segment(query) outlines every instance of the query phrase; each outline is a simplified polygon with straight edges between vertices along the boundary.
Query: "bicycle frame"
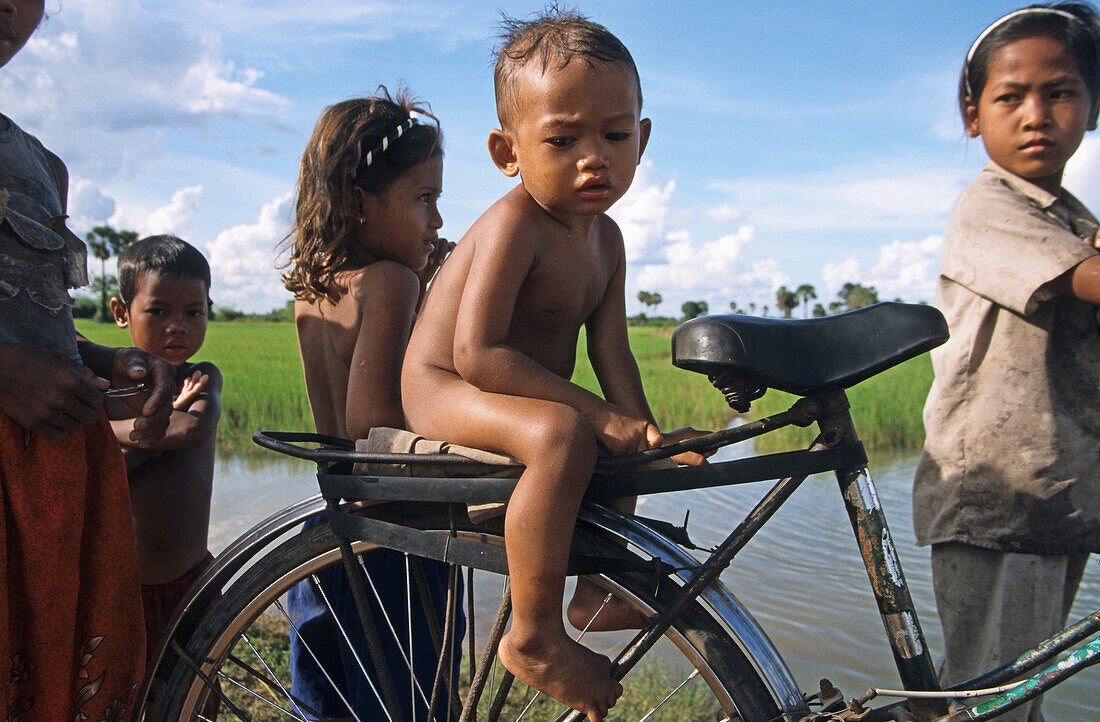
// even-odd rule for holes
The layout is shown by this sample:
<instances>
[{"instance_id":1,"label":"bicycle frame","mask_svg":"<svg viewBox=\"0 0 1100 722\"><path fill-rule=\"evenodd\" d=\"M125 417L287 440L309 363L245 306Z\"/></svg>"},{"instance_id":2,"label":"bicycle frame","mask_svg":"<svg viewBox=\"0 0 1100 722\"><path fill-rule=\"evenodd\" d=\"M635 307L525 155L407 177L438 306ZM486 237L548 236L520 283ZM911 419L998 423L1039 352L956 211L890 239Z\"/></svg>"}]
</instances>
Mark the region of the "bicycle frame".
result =
<instances>
[{"instance_id":1,"label":"bicycle frame","mask_svg":"<svg viewBox=\"0 0 1100 722\"><path fill-rule=\"evenodd\" d=\"M671 601L614 660L611 675L620 681L671 627L683 610L697 601L715 612L763 676L785 719L813 720L953 722L990 719L1048 690L1083 668L1100 662L1100 638L1085 642L1100 631L1100 609L1002 667L951 688L943 695L888 525L851 417L844 388L943 342L947 327L907 330L904 323L888 335L898 347L851 362L845 353L837 354L826 382L802 368L786 368L776 379L790 383L812 378L815 385L781 388L801 396L789 411L658 450L598 461L597 469L631 469L611 476L596 473L577 521L634 545L648 555L629 560L570 554L569 574L614 571L613 563L651 575L656 583L673 583ZM875 689L846 702L838 695L823 706L823 716L814 715L775 648L746 610L716 580L809 475L834 472L904 689L915 693L909 700L873 709L864 706L879 694ZM422 557L507 574L504 548L437 533L354 514L354 504L340 506L342 501L428 501L459 505L507 502L516 480L465 476L450 478L350 474L352 462L392 464L463 463L450 455L381 454L355 451L349 442L310 434L261 432L252 437L262 446L318 463L321 496L305 500L266 520L232 545L201 578L175 616L169 640L188 631L214 594L265 548L308 517L326 508L332 530L343 540L357 539ZM684 528L619 512L592 503L618 497L757 482L777 480L745 518L701 562L685 550L694 549ZM737 322L736 334L717 334L688 348L701 351L682 365L707 374L735 408L743 390L755 399L769 384L750 374L729 380L723 374L739 375L741 369L774 372L790 355L747 359L737 350L752 347L778 351L797 344L795 335L771 344L772 322L757 319ZM820 433L810 449L764 455L696 467L637 469L639 463L744 440L792 424L806 426L816 422ZM1084 646L1023 682L969 709L949 710L949 693L987 689L1027 673L1081 642ZM829 338L844 347L845 338L858 338L868 323L881 331L885 311L848 314L850 329L833 323ZM785 322L785 330L810 330L806 322ZM821 333L803 338L813 348L828 336ZM321 443L331 448L308 449L291 442ZM917 320L935 315L926 309L917 313ZM579 721L580 712L560 718Z\"/></svg>"},{"instance_id":2,"label":"bicycle frame","mask_svg":"<svg viewBox=\"0 0 1100 722\"><path fill-rule=\"evenodd\" d=\"M884 513L864 458L860 463L835 467L835 473L903 686L907 691L940 692L941 688ZM946 698L920 697L873 711L862 706L875 696L873 692L848 702L845 719L862 721L900 719L910 719L955 722L991 719L1045 692L1073 674L1100 661L1100 639L1095 639L1066 658L1014 687L974 707L950 713ZM782 478L698 569L696 575L666 612L648 626L614 661L613 676L620 680L668 628L676 614L725 570L744 546L804 480L806 475ZM1014 661L973 680L951 687L951 691L982 689L1010 680L1064 651L1100 630L1100 609ZM841 388L816 399L823 409L818 424L821 434L809 451L796 454L815 454L823 450L859 447L845 392ZM578 712L564 718L573 722L583 717Z\"/></svg>"},{"instance_id":3,"label":"bicycle frame","mask_svg":"<svg viewBox=\"0 0 1100 722\"><path fill-rule=\"evenodd\" d=\"M745 518L701 563L683 550L690 543L682 529L589 504L583 506L580 523L594 524L656 553L651 572L663 578L677 577L680 587L672 605L638 634L614 661L613 676L621 680L668 629L681 609L696 600L723 611L720 617L737 619L735 633L753 658L779 661L763 670L788 717L810 715L792 677L766 635L738 602L713 582L809 475L829 471L835 473L904 689L925 692L941 690L895 546L850 415L845 391L838 390L801 399L788 412L718 433L724 443L816 418L820 434L810 449L750 457L703 466L637 470L595 477L585 498L589 502L626 494L645 494L779 479ZM257 434L260 444L320 463L318 478L324 498L483 503L507 501L516 482L512 479L361 476L342 472L341 461L411 462L402 455L373 455L338 449L306 449L284 441L316 441L314 434ZM861 720L915 719L942 722L989 719L1044 692L1081 669L1100 661L1100 640L1094 640L1063 661L1039 673L1017 687L972 708L949 713L946 699L916 699L873 709L865 707L874 692L841 704L842 719ZM329 506L330 523L339 536L366 540L423 557L507 573L503 549L411 529L334 510ZM264 546L325 506L322 498L315 497L285 510L257 526L220 556L177 615L176 626L183 629L207 592L220 587ZM1100 610L1020 658L969 682L952 687L952 691L978 689L1000 684L1038 666L1100 630ZM590 573L604 569L610 560L571 555L570 573ZM579 713L563 719L579 720Z\"/></svg>"}]
</instances>

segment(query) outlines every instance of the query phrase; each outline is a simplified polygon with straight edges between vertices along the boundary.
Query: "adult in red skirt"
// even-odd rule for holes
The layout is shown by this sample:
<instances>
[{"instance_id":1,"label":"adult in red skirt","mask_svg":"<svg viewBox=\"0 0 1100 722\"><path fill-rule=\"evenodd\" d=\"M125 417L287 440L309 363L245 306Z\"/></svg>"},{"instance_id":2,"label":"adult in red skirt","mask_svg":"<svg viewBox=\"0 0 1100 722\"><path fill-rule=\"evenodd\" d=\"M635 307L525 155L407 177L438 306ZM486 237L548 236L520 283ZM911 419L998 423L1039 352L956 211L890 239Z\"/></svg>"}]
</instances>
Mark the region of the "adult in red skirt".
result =
<instances>
[{"instance_id":1,"label":"adult in red skirt","mask_svg":"<svg viewBox=\"0 0 1100 722\"><path fill-rule=\"evenodd\" d=\"M140 415L132 439L148 444L164 434L171 408L171 366L139 350L104 348L76 338L68 290L86 283L84 244L64 226L68 176L63 163L11 120L0 113L0 518L0 718L6 721L126 720L144 670L144 626L136 570L136 553L124 462L103 410L106 390L144 385L144 392L126 399ZM6 64L25 44L43 17L43 0L0 0L0 67Z\"/></svg>"}]
</instances>

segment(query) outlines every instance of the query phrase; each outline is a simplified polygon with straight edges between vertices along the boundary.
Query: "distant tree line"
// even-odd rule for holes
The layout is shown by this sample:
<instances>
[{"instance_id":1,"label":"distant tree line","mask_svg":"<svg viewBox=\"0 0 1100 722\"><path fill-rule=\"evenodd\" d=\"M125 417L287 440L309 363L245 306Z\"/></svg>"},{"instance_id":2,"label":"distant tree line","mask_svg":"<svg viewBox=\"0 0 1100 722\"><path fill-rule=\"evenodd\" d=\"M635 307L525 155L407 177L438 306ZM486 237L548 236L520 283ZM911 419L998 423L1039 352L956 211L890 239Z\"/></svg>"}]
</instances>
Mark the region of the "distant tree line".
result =
<instances>
[{"instance_id":1,"label":"distant tree line","mask_svg":"<svg viewBox=\"0 0 1100 722\"><path fill-rule=\"evenodd\" d=\"M780 285L776 292L775 309L785 318L791 318L795 309L802 305L802 318L819 317L863 308L879 302L878 291L873 287L855 283L845 283L837 294L837 299L824 306L821 302L810 304L818 299L815 287L810 284L802 284L792 290ZM707 301L688 300L681 305L682 320L686 320L709 313ZM762 316L768 316L772 309L769 305L750 302L744 307L732 300L729 304L730 311L737 314L757 315L758 307ZM660 293L651 291L639 291L637 298L648 310L654 311L663 300ZM645 314L640 314L640 320L645 321Z\"/></svg>"}]
</instances>

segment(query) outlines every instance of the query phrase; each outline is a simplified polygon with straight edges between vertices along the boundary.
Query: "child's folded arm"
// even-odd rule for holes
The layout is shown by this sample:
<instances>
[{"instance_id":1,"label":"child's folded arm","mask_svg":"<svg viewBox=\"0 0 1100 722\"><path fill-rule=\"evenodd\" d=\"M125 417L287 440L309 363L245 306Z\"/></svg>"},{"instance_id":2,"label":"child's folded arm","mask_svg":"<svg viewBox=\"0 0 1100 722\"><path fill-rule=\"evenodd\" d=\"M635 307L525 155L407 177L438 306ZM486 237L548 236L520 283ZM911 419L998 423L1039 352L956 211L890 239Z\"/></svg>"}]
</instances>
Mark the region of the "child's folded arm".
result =
<instances>
[{"instance_id":1,"label":"child's folded arm","mask_svg":"<svg viewBox=\"0 0 1100 722\"><path fill-rule=\"evenodd\" d=\"M1095 255L1086 259L1054 281L1053 286L1056 291L1064 295L1070 295L1082 301L1096 305L1100 305L1100 255Z\"/></svg>"},{"instance_id":2,"label":"child's folded arm","mask_svg":"<svg viewBox=\"0 0 1100 722\"><path fill-rule=\"evenodd\" d=\"M154 443L142 445L143 450L158 452L194 448L205 445L215 436L220 415L220 395L223 381L219 370L212 363L195 364L207 377L206 384L187 409L173 409L164 436ZM120 415L116 410L118 399L108 404L108 414L113 417L112 426L119 442L124 448L139 446L130 439L129 430L137 419L113 418Z\"/></svg>"},{"instance_id":3,"label":"child's folded arm","mask_svg":"<svg viewBox=\"0 0 1100 722\"><path fill-rule=\"evenodd\" d=\"M350 439L366 438L371 428L379 427L403 428L405 423L400 400L400 375L402 362L420 293L419 279L411 270L394 262L379 261L362 270L351 282L350 292L363 312L349 369L345 411L345 426Z\"/></svg>"},{"instance_id":4,"label":"child's folded arm","mask_svg":"<svg viewBox=\"0 0 1100 722\"><path fill-rule=\"evenodd\" d=\"M499 212L488 230L476 239L476 248L456 319L453 352L455 371L466 381L484 391L549 400L569 405L583 413L604 401L599 397L573 384L508 342L520 288L536 264L535 241L530 230L525 228L520 219Z\"/></svg>"},{"instance_id":5,"label":"child's folded arm","mask_svg":"<svg viewBox=\"0 0 1100 722\"><path fill-rule=\"evenodd\" d=\"M110 378L114 387L123 388L142 383L146 388L145 392L126 401L126 405L134 409L135 416L132 430L127 439L128 443L144 448L149 448L162 437L170 420L171 402L174 386L174 369L167 361L140 349L129 347L116 348L101 346L78 336L77 344L78 350L85 365L98 375Z\"/></svg>"},{"instance_id":6,"label":"child's folded arm","mask_svg":"<svg viewBox=\"0 0 1100 722\"><path fill-rule=\"evenodd\" d=\"M647 431L648 448L673 443L709 433L688 427L684 427L668 433L660 433L644 392L639 369L630 347L626 323L625 302L625 250L620 248L618 265L603 300L586 323L588 355L598 381L607 400L627 412L647 421L658 434ZM680 464L695 465L705 463L705 456L695 452L687 452L672 458Z\"/></svg>"}]
</instances>

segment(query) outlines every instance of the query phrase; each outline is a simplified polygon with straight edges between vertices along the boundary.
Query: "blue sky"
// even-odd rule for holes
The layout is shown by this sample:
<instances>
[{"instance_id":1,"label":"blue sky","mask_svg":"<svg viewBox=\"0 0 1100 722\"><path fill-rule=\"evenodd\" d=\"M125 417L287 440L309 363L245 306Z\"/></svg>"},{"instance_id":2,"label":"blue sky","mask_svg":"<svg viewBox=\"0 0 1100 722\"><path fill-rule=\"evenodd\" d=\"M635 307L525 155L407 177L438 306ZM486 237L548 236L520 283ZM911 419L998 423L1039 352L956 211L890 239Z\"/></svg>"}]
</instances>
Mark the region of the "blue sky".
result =
<instances>
[{"instance_id":1,"label":"blue sky","mask_svg":"<svg viewBox=\"0 0 1100 722\"><path fill-rule=\"evenodd\" d=\"M954 105L958 68L970 42L985 26L1018 3L942 1L894 2L653 2L594 0L574 6L616 33L630 49L638 65L653 136L632 190L611 212L624 230L630 263L628 310L638 312L637 291L657 291L665 299L657 312L676 316L684 300L706 300L712 312L729 310L729 301L775 307L775 288L811 283L826 305L846 281L875 285L884 299L931 300L942 230L955 196L987 161L980 142L966 140ZM314 0L47 0L48 17L23 52L0 71L0 109L60 155L71 169L70 224L78 233L103 222L143 232L175 232L201 248L213 262L215 303L248 311L266 311L286 301L275 266L274 247L287 231L299 155L322 107L340 100L404 83L429 104L442 121L446 145L442 234L457 241L473 220L512 184L491 165L484 145L495 124L490 56L501 10L521 18L543 7L537 2ZM1066 185L1095 210L1100 203L1100 144L1090 135L1068 168Z\"/></svg>"}]
</instances>

